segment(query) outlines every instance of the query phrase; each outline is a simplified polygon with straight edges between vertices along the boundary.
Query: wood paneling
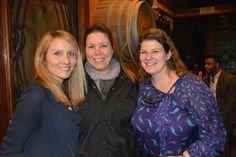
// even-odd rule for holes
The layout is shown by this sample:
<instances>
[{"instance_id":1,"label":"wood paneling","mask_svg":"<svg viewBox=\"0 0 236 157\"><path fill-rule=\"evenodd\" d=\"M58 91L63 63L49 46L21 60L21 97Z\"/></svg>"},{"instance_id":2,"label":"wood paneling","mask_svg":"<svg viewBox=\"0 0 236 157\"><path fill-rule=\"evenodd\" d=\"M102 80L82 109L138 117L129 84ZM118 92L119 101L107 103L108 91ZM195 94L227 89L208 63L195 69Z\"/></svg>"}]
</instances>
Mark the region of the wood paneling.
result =
<instances>
[{"instance_id":1,"label":"wood paneling","mask_svg":"<svg viewBox=\"0 0 236 157\"><path fill-rule=\"evenodd\" d=\"M87 0L78 0L78 28L79 26L78 31L79 42L80 48L82 48L83 42L83 38L85 30L89 27L90 20L89 13L89 1Z\"/></svg>"},{"instance_id":2,"label":"wood paneling","mask_svg":"<svg viewBox=\"0 0 236 157\"><path fill-rule=\"evenodd\" d=\"M93 17L95 16L96 12L95 11L98 4L100 0L89 0L89 13L90 21L90 25L92 25L93 21Z\"/></svg>"},{"instance_id":3,"label":"wood paneling","mask_svg":"<svg viewBox=\"0 0 236 157\"><path fill-rule=\"evenodd\" d=\"M9 13L9 0L1 0L0 3L0 57L0 108L0 141L2 141L2 138L5 133L7 127L11 118L13 110L14 103L13 102L13 70L12 52L10 48L10 33L9 22L10 18Z\"/></svg>"},{"instance_id":4,"label":"wood paneling","mask_svg":"<svg viewBox=\"0 0 236 157\"><path fill-rule=\"evenodd\" d=\"M198 1L192 0L194 1L188 0L186 0L178 1L178 4L177 1L170 0L156 0L155 7L161 8L163 10L170 15L176 18L184 18L195 17L212 15L225 14L235 14L236 12L236 4L233 0L227 1L229 2L225 1L218 2L217 0L213 1L203 1L205 0Z\"/></svg>"},{"instance_id":5,"label":"wood paneling","mask_svg":"<svg viewBox=\"0 0 236 157\"><path fill-rule=\"evenodd\" d=\"M236 12L236 5L226 6L222 5L224 6L217 6L205 7L199 8L187 9L179 11L175 14L176 18L186 18L193 17L204 16L220 14L235 14Z\"/></svg>"}]
</instances>

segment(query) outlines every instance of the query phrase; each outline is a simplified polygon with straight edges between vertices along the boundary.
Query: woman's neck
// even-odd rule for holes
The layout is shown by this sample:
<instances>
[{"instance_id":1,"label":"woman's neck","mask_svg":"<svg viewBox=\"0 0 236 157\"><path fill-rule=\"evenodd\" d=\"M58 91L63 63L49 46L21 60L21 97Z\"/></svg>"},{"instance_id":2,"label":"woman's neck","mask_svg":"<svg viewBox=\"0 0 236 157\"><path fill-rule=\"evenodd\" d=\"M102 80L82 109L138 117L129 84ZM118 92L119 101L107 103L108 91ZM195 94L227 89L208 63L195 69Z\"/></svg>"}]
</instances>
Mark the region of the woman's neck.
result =
<instances>
[{"instance_id":1,"label":"woman's neck","mask_svg":"<svg viewBox=\"0 0 236 157\"><path fill-rule=\"evenodd\" d=\"M167 93L174 84L178 79L179 77L176 73L176 72L172 70L167 70L169 71L161 72L163 73L156 76L153 76L151 79L154 86L161 91L165 93Z\"/></svg>"},{"instance_id":2,"label":"woman's neck","mask_svg":"<svg viewBox=\"0 0 236 157\"><path fill-rule=\"evenodd\" d=\"M105 75L109 74L110 70L110 63L107 68L103 70L101 70L93 69L93 72L101 76L101 75Z\"/></svg>"}]
</instances>

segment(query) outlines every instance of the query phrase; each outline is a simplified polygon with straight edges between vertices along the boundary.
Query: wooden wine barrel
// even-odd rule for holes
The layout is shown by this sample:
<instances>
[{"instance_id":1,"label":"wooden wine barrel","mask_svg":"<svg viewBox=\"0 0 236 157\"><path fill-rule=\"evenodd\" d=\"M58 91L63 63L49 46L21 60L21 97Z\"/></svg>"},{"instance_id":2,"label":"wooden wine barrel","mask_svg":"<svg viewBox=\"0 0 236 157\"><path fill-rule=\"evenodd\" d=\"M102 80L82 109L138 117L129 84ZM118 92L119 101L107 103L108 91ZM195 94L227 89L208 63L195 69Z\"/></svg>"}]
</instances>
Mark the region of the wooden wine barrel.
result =
<instances>
[{"instance_id":1,"label":"wooden wine barrel","mask_svg":"<svg viewBox=\"0 0 236 157\"><path fill-rule=\"evenodd\" d=\"M117 52L122 58L124 60L129 62L132 61L134 62L135 58L137 58L138 50L138 39L141 33L145 30L152 27L156 26L155 18L151 6L146 1L130 0L101 0L96 7L95 14L93 18L93 23L100 23L104 24L112 30L114 41L114 45Z\"/></svg>"}]
</instances>

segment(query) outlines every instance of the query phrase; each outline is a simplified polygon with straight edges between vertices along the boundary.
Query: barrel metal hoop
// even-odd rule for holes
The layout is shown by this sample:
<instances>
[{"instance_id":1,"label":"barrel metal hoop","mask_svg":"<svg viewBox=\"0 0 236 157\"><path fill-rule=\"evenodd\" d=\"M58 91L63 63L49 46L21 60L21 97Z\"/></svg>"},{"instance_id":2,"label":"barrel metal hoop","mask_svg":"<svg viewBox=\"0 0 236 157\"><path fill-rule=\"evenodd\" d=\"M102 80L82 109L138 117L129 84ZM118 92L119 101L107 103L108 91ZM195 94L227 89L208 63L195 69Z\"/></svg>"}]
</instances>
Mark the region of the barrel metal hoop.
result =
<instances>
[{"instance_id":1,"label":"barrel metal hoop","mask_svg":"<svg viewBox=\"0 0 236 157\"><path fill-rule=\"evenodd\" d=\"M110 20L112 9L117 0L113 0L113 1L110 6L108 10L108 13L106 17L106 25L109 29L110 27Z\"/></svg>"}]
</instances>

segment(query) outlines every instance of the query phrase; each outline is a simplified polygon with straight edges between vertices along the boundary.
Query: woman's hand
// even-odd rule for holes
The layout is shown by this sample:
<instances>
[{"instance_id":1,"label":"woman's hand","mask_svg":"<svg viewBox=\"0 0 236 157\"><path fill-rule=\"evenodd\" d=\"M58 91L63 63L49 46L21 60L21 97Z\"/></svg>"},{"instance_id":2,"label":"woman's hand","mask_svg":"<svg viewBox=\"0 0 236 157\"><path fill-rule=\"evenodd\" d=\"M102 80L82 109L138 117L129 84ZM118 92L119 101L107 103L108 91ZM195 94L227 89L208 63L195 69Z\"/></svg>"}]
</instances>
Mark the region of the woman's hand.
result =
<instances>
[{"instance_id":1,"label":"woman's hand","mask_svg":"<svg viewBox=\"0 0 236 157\"><path fill-rule=\"evenodd\" d=\"M189 153L186 151L184 152L183 153L183 154L179 156L166 156L169 157L190 157Z\"/></svg>"}]
</instances>

